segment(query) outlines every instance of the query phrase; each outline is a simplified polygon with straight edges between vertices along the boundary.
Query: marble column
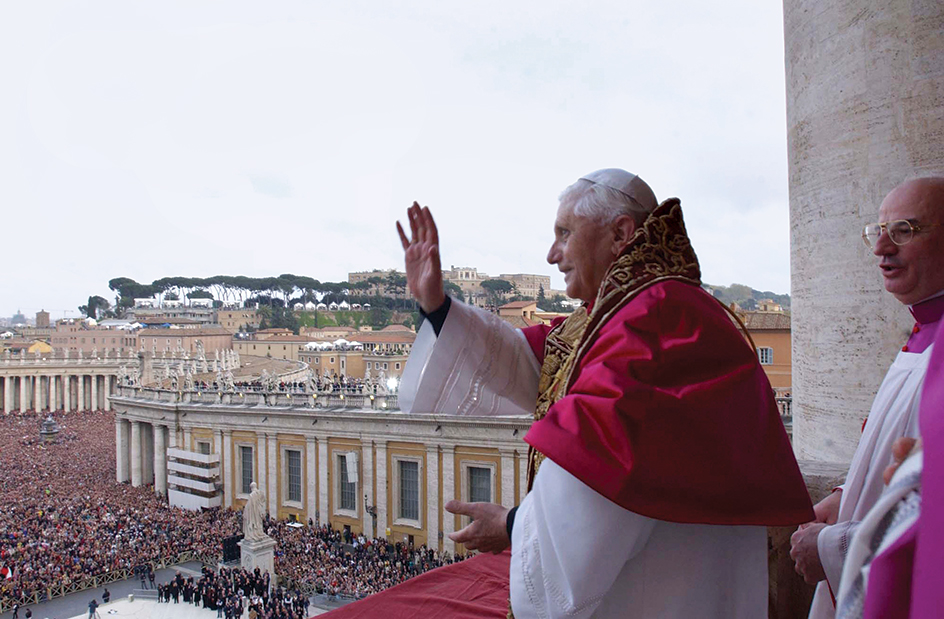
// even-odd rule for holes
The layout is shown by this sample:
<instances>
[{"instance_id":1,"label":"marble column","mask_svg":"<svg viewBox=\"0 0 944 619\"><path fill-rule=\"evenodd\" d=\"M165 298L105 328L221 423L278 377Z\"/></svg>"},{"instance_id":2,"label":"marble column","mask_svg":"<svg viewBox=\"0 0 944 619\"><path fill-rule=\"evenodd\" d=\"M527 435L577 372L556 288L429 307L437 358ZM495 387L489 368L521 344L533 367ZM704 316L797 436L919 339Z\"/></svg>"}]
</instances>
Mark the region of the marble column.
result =
<instances>
[{"instance_id":1,"label":"marble column","mask_svg":"<svg viewBox=\"0 0 944 619\"><path fill-rule=\"evenodd\" d=\"M439 521L440 508L439 503L439 459L438 446L433 444L426 444L426 504L426 529L428 536L427 544L429 548L440 550L439 532L440 534Z\"/></svg>"},{"instance_id":2,"label":"marble column","mask_svg":"<svg viewBox=\"0 0 944 619\"><path fill-rule=\"evenodd\" d=\"M361 478L361 483L359 487L365 497L365 503L369 502L373 505L376 505L373 489L373 454L372 441L369 439L362 439L361 446L362 455L360 468ZM365 535L369 538L373 538L373 517L366 512L366 504L363 505L362 526Z\"/></svg>"},{"instance_id":3,"label":"marble column","mask_svg":"<svg viewBox=\"0 0 944 619\"><path fill-rule=\"evenodd\" d=\"M32 410L38 413L42 411L42 389L41 385L42 383L40 374L33 377L34 385L34 397Z\"/></svg>"},{"instance_id":4,"label":"marble column","mask_svg":"<svg viewBox=\"0 0 944 619\"><path fill-rule=\"evenodd\" d=\"M142 438L141 423L137 421L131 421L131 446L130 450L131 468L131 483L133 487L138 487L142 485Z\"/></svg>"},{"instance_id":5,"label":"marble column","mask_svg":"<svg viewBox=\"0 0 944 619\"><path fill-rule=\"evenodd\" d=\"M318 508L320 519L319 525L330 522L329 505L329 486L328 479L329 457L329 447L327 439L324 438L319 441L318 450L318 469L319 491L319 506Z\"/></svg>"},{"instance_id":6,"label":"marble column","mask_svg":"<svg viewBox=\"0 0 944 619\"><path fill-rule=\"evenodd\" d=\"M317 508L317 483L316 460L316 438L309 435L306 439L305 476L306 484L306 512L308 518L314 521Z\"/></svg>"},{"instance_id":7,"label":"marble column","mask_svg":"<svg viewBox=\"0 0 944 619\"><path fill-rule=\"evenodd\" d=\"M94 374L90 375L91 383L91 403L90 410L95 411L100 410L98 394L98 376Z\"/></svg>"},{"instance_id":8,"label":"marble column","mask_svg":"<svg viewBox=\"0 0 944 619\"><path fill-rule=\"evenodd\" d=\"M142 442L141 453L142 481L145 486L154 482L154 436L152 424L147 423L142 426L141 431Z\"/></svg>"},{"instance_id":9,"label":"marble column","mask_svg":"<svg viewBox=\"0 0 944 619\"><path fill-rule=\"evenodd\" d=\"M269 513L272 518L277 518L279 498L278 471L278 454L277 437L273 434L267 435L268 449L268 464L267 468L268 476L268 495Z\"/></svg>"},{"instance_id":10,"label":"marble column","mask_svg":"<svg viewBox=\"0 0 944 619\"><path fill-rule=\"evenodd\" d=\"M443 491L442 496L444 504L451 500L456 498L455 469L455 445L442 445L442 452L443 484ZM448 537L450 533L455 532L455 516L444 512L443 517L443 551L447 551L451 554L455 554L455 543Z\"/></svg>"},{"instance_id":11,"label":"marble column","mask_svg":"<svg viewBox=\"0 0 944 619\"><path fill-rule=\"evenodd\" d=\"M266 468L266 442L264 433L257 433L257 445L255 459L255 464L256 468L254 478L257 484L258 489L268 496Z\"/></svg>"},{"instance_id":12,"label":"marble column","mask_svg":"<svg viewBox=\"0 0 944 619\"><path fill-rule=\"evenodd\" d=\"M76 377L77 379L77 403L76 410L79 412L86 410L85 405L85 375L80 374Z\"/></svg>"},{"instance_id":13,"label":"marble column","mask_svg":"<svg viewBox=\"0 0 944 619\"><path fill-rule=\"evenodd\" d=\"M231 430L222 430L223 442L222 462L223 474L223 494L224 506L228 508L233 506L233 497L236 492L236 485L233 480L232 436Z\"/></svg>"},{"instance_id":14,"label":"marble column","mask_svg":"<svg viewBox=\"0 0 944 619\"><path fill-rule=\"evenodd\" d=\"M193 447L192 438L192 433L191 428L185 427L183 430L183 438L184 444L183 449L186 451L195 451Z\"/></svg>"},{"instance_id":15,"label":"marble column","mask_svg":"<svg viewBox=\"0 0 944 619\"><path fill-rule=\"evenodd\" d=\"M106 375L103 377L104 381L104 386L103 384L104 392L103 398L104 402L104 411L112 411L111 406L110 397L112 390L112 381L113 377L110 375Z\"/></svg>"},{"instance_id":16,"label":"marble column","mask_svg":"<svg viewBox=\"0 0 944 619\"><path fill-rule=\"evenodd\" d=\"M61 380L63 391L63 410L67 412L71 411L71 377L67 374L61 375Z\"/></svg>"},{"instance_id":17,"label":"marble column","mask_svg":"<svg viewBox=\"0 0 944 619\"><path fill-rule=\"evenodd\" d=\"M512 508L515 504L515 497L514 486L515 482L514 467L514 451L510 449L500 449L501 459L501 504L507 508Z\"/></svg>"},{"instance_id":18,"label":"marble column","mask_svg":"<svg viewBox=\"0 0 944 619\"><path fill-rule=\"evenodd\" d=\"M162 497L166 496L167 488L167 459L165 433L166 429L164 425L153 425L154 437L154 487L156 494Z\"/></svg>"},{"instance_id":19,"label":"marble column","mask_svg":"<svg viewBox=\"0 0 944 619\"><path fill-rule=\"evenodd\" d=\"M29 382L27 376L20 376L20 394L19 411L24 414L29 409L28 405L29 393Z\"/></svg>"},{"instance_id":20,"label":"marble column","mask_svg":"<svg viewBox=\"0 0 944 619\"><path fill-rule=\"evenodd\" d=\"M886 194L905 179L944 174L944 52L942 32L943 13L941 0L910 0L821 2L817 0L784 0L783 9L791 244L793 448L798 459L848 465L862 436L861 425L886 372L907 339L915 321L906 307L885 291L877 259L859 238L864 225L878 221L878 209Z\"/></svg>"},{"instance_id":21,"label":"marble column","mask_svg":"<svg viewBox=\"0 0 944 619\"><path fill-rule=\"evenodd\" d=\"M10 376L6 376L4 379L4 413L8 414L12 412L13 384L14 377Z\"/></svg>"},{"instance_id":22,"label":"marble column","mask_svg":"<svg viewBox=\"0 0 944 619\"><path fill-rule=\"evenodd\" d=\"M129 442L129 437L130 427L128 421L117 418L115 419L116 435L116 480L119 484L130 480Z\"/></svg>"},{"instance_id":23,"label":"marble column","mask_svg":"<svg viewBox=\"0 0 944 619\"><path fill-rule=\"evenodd\" d=\"M387 461L387 445L386 441L378 440L376 446L376 504L378 513L377 524L377 537L387 538L387 534L386 530L388 525L388 510L387 487L388 482Z\"/></svg>"}]
</instances>

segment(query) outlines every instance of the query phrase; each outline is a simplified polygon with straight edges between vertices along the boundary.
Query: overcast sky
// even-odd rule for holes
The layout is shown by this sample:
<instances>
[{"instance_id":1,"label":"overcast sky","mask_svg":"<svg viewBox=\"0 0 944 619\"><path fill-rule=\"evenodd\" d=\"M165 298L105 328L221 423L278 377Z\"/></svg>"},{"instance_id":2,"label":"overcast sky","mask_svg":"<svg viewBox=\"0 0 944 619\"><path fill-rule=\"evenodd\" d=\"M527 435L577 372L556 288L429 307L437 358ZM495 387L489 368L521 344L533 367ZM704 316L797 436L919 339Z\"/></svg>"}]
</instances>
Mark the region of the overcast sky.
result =
<instances>
[{"instance_id":1,"label":"overcast sky","mask_svg":"<svg viewBox=\"0 0 944 619\"><path fill-rule=\"evenodd\" d=\"M603 167L621 167L642 175L660 198L679 196L706 282L789 292L789 236L782 16L780 3L743 0L709 3L691 0L584 2L398 1L188 2L6 2L0 5L0 241L4 250L0 317L45 308L58 318L97 294L113 299L106 282L121 275L145 283L164 276L275 275L289 272L331 282L346 279L348 271L403 267L394 222L414 199L431 206L440 226L443 265L472 266L487 273L549 273L554 288L563 288L562 276L545 261L559 192L584 173Z\"/></svg>"}]
</instances>

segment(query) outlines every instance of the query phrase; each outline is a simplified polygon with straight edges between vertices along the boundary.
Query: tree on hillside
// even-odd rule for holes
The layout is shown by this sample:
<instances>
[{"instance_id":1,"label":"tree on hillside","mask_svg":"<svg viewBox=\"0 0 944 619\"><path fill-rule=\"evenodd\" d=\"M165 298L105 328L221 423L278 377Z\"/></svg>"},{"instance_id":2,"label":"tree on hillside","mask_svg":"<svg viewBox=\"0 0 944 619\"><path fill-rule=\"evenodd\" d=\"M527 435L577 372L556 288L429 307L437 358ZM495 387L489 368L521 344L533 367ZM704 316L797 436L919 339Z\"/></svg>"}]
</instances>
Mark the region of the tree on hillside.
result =
<instances>
[{"instance_id":1,"label":"tree on hillside","mask_svg":"<svg viewBox=\"0 0 944 619\"><path fill-rule=\"evenodd\" d=\"M454 282L450 281L444 281L444 290L445 292L459 301L464 302L465 300L464 294L462 289L459 285Z\"/></svg>"},{"instance_id":2,"label":"tree on hillside","mask_svg":"<svg viewBox=\"0 0 944 619\"><path fill-rule=\"evenodd\" d=\"M102 297L97 295L88 297L87 304L78 307L79 311L84 315L90 318L97 319L104 316L106 312L110 309L110 303Z\"/></svg>"},{"instance_id":3,"label":"tree on hillside","mask_svg":"<svg viewBox=\"0 0 944 619\"><path fill-rule=\"evenodd\" d=\"M485 291L491 305L497 305L504 300L505 296L514 290L514 286L509 281L498 279L487 279L480 284Z\"/></svg>"}]
</instances>

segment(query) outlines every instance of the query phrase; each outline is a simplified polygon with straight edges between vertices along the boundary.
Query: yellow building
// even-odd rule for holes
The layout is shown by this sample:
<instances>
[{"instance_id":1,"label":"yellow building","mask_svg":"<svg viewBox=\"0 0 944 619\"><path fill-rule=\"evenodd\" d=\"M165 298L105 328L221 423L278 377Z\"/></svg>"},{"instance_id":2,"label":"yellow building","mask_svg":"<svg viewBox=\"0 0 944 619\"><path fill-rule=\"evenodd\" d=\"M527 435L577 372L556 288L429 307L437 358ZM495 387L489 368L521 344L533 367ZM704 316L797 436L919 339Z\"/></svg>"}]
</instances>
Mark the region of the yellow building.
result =
<instances>
[{"instance_id":1,"label":"yellow building","mask_svg":"<svg viewBox=\"0 0 944 619\"><path fill-rule=\"evenodd\" d=\"M269 513L274 517L330 525L357 534L428 546L440 551L465 551L447 537L467 524L467 519L446 513L441 507L450 500L495 502L510 506L520 503L526 491L527 446L522 439L533 420L529 416L474 419L435 414L404 414L395 410L327 408L265 405L261 394L247 394L236 403L225 402L212 405L172 401L174 394L123 386L112 401L116 409L117 481L139 486L152 484L159 495L183 487L197 488L192 509L202 500L241 510L248 497L250 483L255 482L265 494ZM204 454L219 485L198 483L176 474L168 460L181 457L181 452Z\"/></svg>"},{"instance_id":2,"label":"yellow building","mask_svg":"<svg viewBox=\"0 0 944 619\"><path fill-rule=\"evenodd\" d=\"M792 359L791 326L790 315L782 312L769 312L754 311L750 312L738 312L756 346L759 359L767 375L772 387L777 390L790 390L792 386Z\"/></svg>"},{"instance_id":3,"label":"yellow building","mask_svg":"<svg viewBox=\"0 0 944 619\"><path fill-rule=\"evenodd\" d=\"M217 318L218 324L222 327L233 333L240 331L245 327L254 328L258 328L260 321L260 316L255 310L249 309L222 309L218 311Z\"/></svg>"}]
</instances>

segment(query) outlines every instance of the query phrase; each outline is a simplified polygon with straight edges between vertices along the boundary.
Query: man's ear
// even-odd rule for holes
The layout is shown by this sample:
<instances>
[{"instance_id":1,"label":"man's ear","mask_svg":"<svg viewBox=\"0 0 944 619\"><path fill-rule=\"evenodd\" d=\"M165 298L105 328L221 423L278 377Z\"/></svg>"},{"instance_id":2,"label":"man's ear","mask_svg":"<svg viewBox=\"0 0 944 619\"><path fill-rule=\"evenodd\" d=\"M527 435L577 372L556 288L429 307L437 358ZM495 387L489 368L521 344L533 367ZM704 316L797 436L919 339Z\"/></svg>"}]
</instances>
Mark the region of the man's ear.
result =
<instances>
[{"instance_id":1,"label":"man's ear","mask_svg":"<svg viewBox=\"0 0 944 619\"><path fill-rule=\"evenodd\" d=\"M620 215L612 224L614 232L612 246L612 250L616 256L620 255L629 242L636 230L636 224L634 219L628 215Z\"/></svg>"}]
</instances>

